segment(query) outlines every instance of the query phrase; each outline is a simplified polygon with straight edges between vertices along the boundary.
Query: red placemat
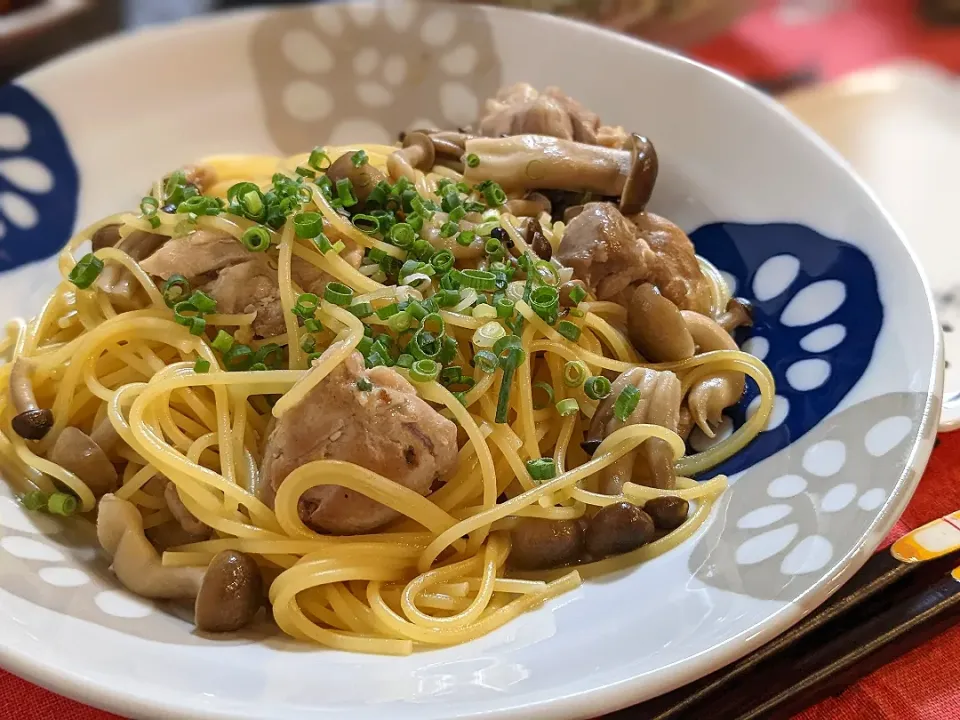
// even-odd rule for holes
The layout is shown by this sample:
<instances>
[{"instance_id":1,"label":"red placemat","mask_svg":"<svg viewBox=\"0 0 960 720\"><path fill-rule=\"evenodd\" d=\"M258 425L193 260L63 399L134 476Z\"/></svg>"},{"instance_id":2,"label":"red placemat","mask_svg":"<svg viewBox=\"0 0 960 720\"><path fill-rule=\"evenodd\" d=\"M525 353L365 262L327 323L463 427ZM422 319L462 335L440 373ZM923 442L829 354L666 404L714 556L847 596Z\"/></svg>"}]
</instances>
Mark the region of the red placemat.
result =
<instances>
[{"instance_id":1,"label":"red placemat","mask_svg":"<svg viewBox=\"0 0 960 720\"><path fill-rule=\"evenodd\" d=\"M848 72L903 57L921 58L960 73L960 27L946 27L942 22L949 4L946 0L772 0L730 33L692 52L697 58L771 88L780 89L807 82L831 79ZM955 629L877 672L843 694L803 713L796 720L954 720L960 716L960 628ZM960 433L944 436L914 498L889 539L960 507ZM0 720L109 720L115 716L75 703L0 671ZM923 21L919 9L924 5L929 16L940 17L940 26ZM960 12L952 11L960 22Z\"/></svg>"}]
</instances>

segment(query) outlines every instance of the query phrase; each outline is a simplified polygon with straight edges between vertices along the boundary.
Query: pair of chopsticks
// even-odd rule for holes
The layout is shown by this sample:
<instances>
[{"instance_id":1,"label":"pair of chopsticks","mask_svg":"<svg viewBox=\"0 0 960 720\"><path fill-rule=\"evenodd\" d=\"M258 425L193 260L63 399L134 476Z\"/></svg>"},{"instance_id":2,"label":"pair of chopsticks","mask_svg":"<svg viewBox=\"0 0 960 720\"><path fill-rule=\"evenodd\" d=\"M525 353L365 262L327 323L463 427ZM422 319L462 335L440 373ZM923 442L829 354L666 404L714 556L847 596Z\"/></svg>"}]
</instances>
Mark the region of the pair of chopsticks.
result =
<instances>
[{"instance_id":1,"label":"pair of chopsticks","mask_svg":"<svg viewBox=\"0 0 960 720\"><path fill-rule=\"evenodd\" d=\"M960 510L920 527L896 541L890 548L873 556L827 603L784 634L739 661L700 680L647 703L606 716L605 720L687 720L706 718L713 720L786 720L811 705L838 694L867 675L933 638L960 620Z\"/></svg>"}]
</instances>

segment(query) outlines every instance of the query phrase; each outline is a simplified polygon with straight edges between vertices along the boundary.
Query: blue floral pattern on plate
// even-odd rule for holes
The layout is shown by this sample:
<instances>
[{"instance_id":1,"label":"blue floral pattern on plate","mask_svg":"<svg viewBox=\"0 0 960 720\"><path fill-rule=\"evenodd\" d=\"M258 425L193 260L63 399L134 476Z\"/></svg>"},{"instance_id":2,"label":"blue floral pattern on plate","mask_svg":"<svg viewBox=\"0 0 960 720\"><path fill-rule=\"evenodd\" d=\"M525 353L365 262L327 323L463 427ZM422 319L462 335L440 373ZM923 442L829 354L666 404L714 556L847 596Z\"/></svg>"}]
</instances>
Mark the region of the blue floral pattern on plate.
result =
<instances>
[{"instance_id":1,"label":"blue floral pattern on plate","mask_svg":"<svg viewBox=\"0 0 960 720\"><path fill-rule=\"evenodd\" d=\"M0 87L0 272L12 269L30 262L52 256L66 243L72 232L77 213L79 182L78 170L65 137L55 117L43 103L23 87L11 84Z\"/></svg>"},{"instance_id":2,"label":"blue floral pattern on plate","mask_svg":"<svg viewBox=\"0 0 960 720\"><path fill-rule=\"evenodd\" d=\"M758 224L716 223L702 227L690 235L699 253L736 281L735 295L750 300L754 306L754 327L738 330L737 344L764 360L775 377L778 399L768 430L761 433L749 446L708 474L732 474L746 469L793 443L827 417L861 378L870 363L884 318L875 271L870 259L854 245L826 237L805 226L793 224ZM750 381L741 403L727 411L735 427L741 426L759 393Z\"/></svg>"}]
</instances>

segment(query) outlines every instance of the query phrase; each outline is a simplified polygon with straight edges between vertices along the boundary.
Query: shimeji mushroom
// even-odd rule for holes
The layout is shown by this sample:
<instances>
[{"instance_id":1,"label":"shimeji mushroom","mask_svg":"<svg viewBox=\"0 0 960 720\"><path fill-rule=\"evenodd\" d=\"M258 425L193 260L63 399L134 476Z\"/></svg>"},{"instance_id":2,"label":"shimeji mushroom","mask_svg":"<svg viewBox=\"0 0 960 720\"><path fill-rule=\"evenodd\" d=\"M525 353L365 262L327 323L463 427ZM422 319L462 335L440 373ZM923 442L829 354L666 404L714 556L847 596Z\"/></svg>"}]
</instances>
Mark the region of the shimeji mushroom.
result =
<instances>
[{"instance_id":1,"label":"shimeji mushroom","mask_svg":"<svg viewBox=\"0 0 960 720\"><path fill-rule=\"evenodd\" d=\"M697 381L690 389L687 399L687 403L696 425L709 437L714 437L713 426L720 422L723 410L737 402L743 393L745 386L745 378L742 372L731 371L723 371ZM682 316L700 353L723 350L739 350L738 346L729 333L714 320L693 311L682 311Z\"/></svg>"},{"instance_id":2,"label":"shimeji mushroom","mask_svg":"<svg viewBox=\"0 0 960 720\"><path fill-rule=\"evenodd\" d=\"M119 480L117 472L107 455L120 439L108 418L104 419L94 430L90 436L73 426L66 427L59 435L47 455L47 459L70 471L84 482L96 497L116 489Z\"/></svg>"},{"instance_id":3,"label":"shimeji mushroom","mask_svg":"<svg viewBox=\"0 0 960 720\"><path fill-rule=\"evenodd\" d=\"M591 456L605 437L621 427L634 424L655 424L675 432L678 428L680 405L682 400L681 383L674 373L639 367L624 371L612 384L610 393L597 408L582 446ZM600 489L604 494L616 495L620 493L625 482L631 481L662 489L674 489L676 482L673 453L668 443L658 438L652 438L645 441L634 451L616 461L601 472ZM640 391L634 409L622 420L617 417L615 410L620 396L628 386Z\"/></svg>"},{"instance_id":4,"label":"shimeji mushroom","mask_svg":"<svg viewBox=\"0 0 960 720\"><path fill-rule=\"evenodd\" d=\"M674 303L661 295L658 289L650 283L642 283L635 288L631 294L628 306L628 333L632 344L648 361L656 363L677 361L692 357L695 351L694 342L680 311Z\"/></svg>"},{"instance_id":5,"label":"shimeji mushroom","mask_svg":"<svg viewBox=\"0 0 960 720\"><path fill-rule=\"evenodd\" d=\"M137 309L143 304L136 296L140 286L133 274L118 262L108 262L97 280L97 287L107 295L113 303L127 309ZM169 239L167 236L143 231L135 231L115 244L117 249L127 254L134 260L138 262L147 258ZM94 241L103 240L95 234ZM108 234L106 241L112 236Z\"/></svg>"},{"instance_id":6,"label":"shimeji mushroom","mask_svg":"<svg viewBox=\"0 0 960 720\"><path fill-rule=\"evenodd\" d=\"M739 298L731 298L728 302L724 312L717 319L717 323L725 330L731 333L739 327L749 327L753 325L753 308L751 303L747 300Z\"/></svg>"},{"instance_id":7,"label":"shimeji mushroom","mask_svg":"<svg viewBox=\"0 0 960 720\"><path fill-rule=\"evenodd\" d=\"M112 559L112 567L119 581L130 591L142 597L156 599L195 599L194 620L198 629L210 632L227 632L240 629L251 622L263 603L263 580L255 561L245 553L229 550L218 553L206 568L163 566L159 554L145 537L141 515L132 503L108 494L102 498L98 506L97 533L99 542Z\"/></svg>"},{"instance_id":8,"label":"shimeji mushroom","mask_svg":"<svg viewBox=\"0 0 960 720\"><path fill-rule=\"evenodd\" d=\"M25 358L19 357L14 361L9 378L9 390L13 405L17 412L12 421L13 430L22 438L30 440L41 440L51 428L54 422L52 411L48 409L42 409L38 406L33 388L32 377L33 364Z\"/></svg>"},{"instance_id":9,"label":"shimeji mushroom","mask_svg":"<svg viewBox=\"0 0 960 720\"><path fill-rule=\"evenodd\" d=\"M539 135L519 135L500 138L472 138L466 142L466 155L476 155L478 161L465 167L464 181L471 185L491 179L509 190L532 190L541 189L591 192L604 196L620 196L620 210L625 215L632 215L643 211L650 200L659 170L657 154L650 140L633 134L630 149L620 150Z\"/></svg>"},{"instance_id":10,"label":"shimeji mushroom","mask_svg":"<svg viewBox=\"0 0 960 720\"><path fill-rule=\"evenodd\" d=\"M413 183L417 179L414 169L427 170L433 167L436 157L434 145L429 136L421 131L413 131L406 134L402 143L403 147L387 157L387 169L391 179L395 181L404 176Z\"/></svg>"}]
</instances>

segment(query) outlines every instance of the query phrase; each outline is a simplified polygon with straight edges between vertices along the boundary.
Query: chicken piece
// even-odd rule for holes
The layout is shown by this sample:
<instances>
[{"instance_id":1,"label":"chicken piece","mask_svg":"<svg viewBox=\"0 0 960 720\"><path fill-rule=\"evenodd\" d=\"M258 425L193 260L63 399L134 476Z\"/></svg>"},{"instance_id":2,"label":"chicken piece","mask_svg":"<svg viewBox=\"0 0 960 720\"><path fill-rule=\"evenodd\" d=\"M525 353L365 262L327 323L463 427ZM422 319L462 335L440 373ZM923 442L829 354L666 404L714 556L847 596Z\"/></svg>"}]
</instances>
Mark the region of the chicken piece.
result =
<instances>
[{"instance_id":1,"label":"chicken piece","mask_svg":"<svg viewBox=\"0 0 960 720\"><path fill-rule=\"evenodd\" d=\"M311 390L302 401L279 418L267 441L261 473L263 499L271 505L281 483L297 467L316 460L326 459L352 462L382 475L422 495L428 492L435 480L447 478L455 468L457 453L457 427L418 397L412 385L390 368L381 367L365 370L362 357L355 352ZM395 511L358 493L339 486L316 486L300 497L300 516L308 526L320 532L342 535L373 531L397 517ZM371 389L365 390L357 385L362 378L371 384Z\"/></svg>"},{"instance_id":2,"label":"chicken piece","mask_svg":"<svg viewBox=\"0 0 960 720\"><path fill-rule=\"evenodd\" d=\"M271 267L266 256L251 253L252 258L242 263L222 269L214 280L203 287L217 302L217 311L224 314L257 312L252 325L253 333L260 337L273 337L286 331L280 298L277 270Z\"/></svg>"},{"instance_id":3,"label":"chicken piece","mask_svg":"<svg viewBox=\"0 0 960 720\"><path fill-rule=\"evenodd\" d=\"M595 145L601 144L610 147L625 147L629 139L628 134L621 128L602 127L598 116L584 106L555 87L549 87L541 93L527 83L518 83L501 89L494 98L488 100L486 104L486 114L479 123L480 134L490 137L498 137L502 135L538 134Z\"/></svg>"},{"instance_id":4,"label":"chicken piece","mask_svg":"<svg viewBox=\"0 0 960 720\"><path fill-rule=\"evenodd\" d=\"M249 260L254 254L229 235L200 229L182 237L172 239L140 264L142 268L152 275L166 280L177 273L191 280Z\"/></svg>"},{"instance_id":5,"label":"chicken piece","mask_svg":"<svg viewBox=\"0 0 960 720\"><path fill-rule=\"evenodd\" d=\"M662 217L649 212L645 212L629 217L656 259L649 263L649 274L646 280L655 285L663 296L669 299L681 310L690 310L706 315L711 315L712 295L710 283L704 275L696 258L694 246L687 235L677 225Z\"/></svg>"},{"instance_id":6,"label":"chicken piece","mask_svg":"<svg viewBox=\"0 0 960 720\"><path fill-rule=\"evenodd\" d=\"M586 204L580 213L569 222L555 257L565 266L572 269L575 277L583 281L600 300L619 300L619 295L632 284L647 278L654 255L643 240L637 238L634 226L610 203L599 202Z\"/></svg>"}]
</instances>

